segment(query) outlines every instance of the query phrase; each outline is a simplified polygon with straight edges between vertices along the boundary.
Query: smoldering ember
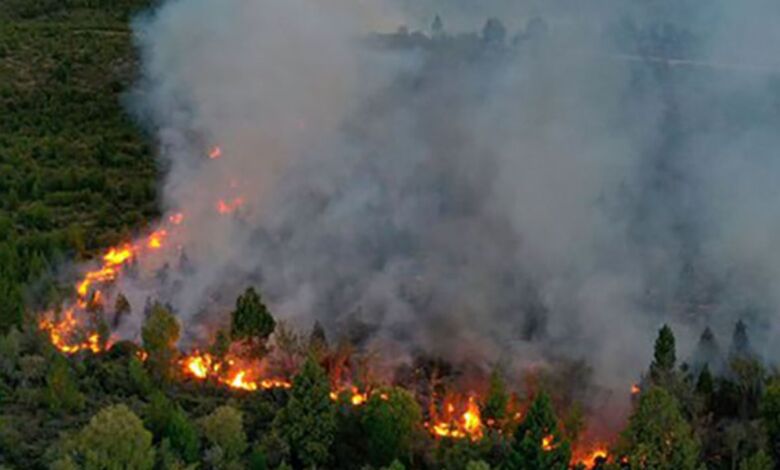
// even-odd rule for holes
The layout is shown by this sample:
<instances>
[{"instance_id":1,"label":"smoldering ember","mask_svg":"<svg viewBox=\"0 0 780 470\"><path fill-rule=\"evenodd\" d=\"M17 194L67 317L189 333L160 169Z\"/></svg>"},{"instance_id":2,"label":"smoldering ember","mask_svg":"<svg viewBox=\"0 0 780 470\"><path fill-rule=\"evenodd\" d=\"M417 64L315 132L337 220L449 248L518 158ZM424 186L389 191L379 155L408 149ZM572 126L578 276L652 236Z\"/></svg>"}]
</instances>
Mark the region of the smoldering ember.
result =
<instances>
[{"instance_id":1,"label":"smoldering ember","mask_svg":"<svg viewBox=\"0 0 780 470\"><path fill-rule=\"evenodd\" d=\"M0 468L107 469L445 469L449 470L694 469L771 470L780 462L779 294L780 166L780 63L776 58L780 5L763 0L697 2L693 0L111 0L8 0L0 4L0 342Z\"/></svg>"}]
</instances>

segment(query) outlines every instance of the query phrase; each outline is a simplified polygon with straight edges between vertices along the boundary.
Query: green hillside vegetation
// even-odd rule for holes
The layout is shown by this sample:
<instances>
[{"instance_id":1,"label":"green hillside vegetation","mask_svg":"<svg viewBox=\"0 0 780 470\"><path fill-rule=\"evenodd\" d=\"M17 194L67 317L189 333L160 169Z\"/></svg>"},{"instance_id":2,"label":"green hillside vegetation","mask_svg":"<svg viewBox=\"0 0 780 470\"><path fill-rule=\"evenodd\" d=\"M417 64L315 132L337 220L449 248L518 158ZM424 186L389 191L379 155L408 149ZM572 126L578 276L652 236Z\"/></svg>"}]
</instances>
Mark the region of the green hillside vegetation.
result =
<instances>
[{"instance_id":1,"label":"green hillside vegetation","mask_svg":"<svg viewBox=\"0 0 780 470\"><path fill-rule=\"evenodd\" d=\"M149 142L124 110L121 98L134 78L137 66L129 23L130 15L147 4L146 0L6 0L0 3L0 202L0 299L0 330L21 322L23 296L27 297L29 305L40 305L58 296L48 272L64 260L85 258L125 237L156 215L155 196L156 168Z\"/></svg>"}]
</instances>

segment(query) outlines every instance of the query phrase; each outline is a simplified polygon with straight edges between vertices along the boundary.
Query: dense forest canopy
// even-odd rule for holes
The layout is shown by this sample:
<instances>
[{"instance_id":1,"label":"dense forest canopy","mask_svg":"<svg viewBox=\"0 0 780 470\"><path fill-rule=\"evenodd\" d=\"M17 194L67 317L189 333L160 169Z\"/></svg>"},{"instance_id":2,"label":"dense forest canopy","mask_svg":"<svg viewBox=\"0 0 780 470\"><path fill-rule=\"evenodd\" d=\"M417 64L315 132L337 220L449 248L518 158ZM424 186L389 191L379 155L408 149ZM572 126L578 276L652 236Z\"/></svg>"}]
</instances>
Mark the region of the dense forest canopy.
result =
<instances>
[{"instance_id":1,"label":"dense forest canopy","mask_svg":"<svg viewBox=\"0 0 780 470\"><path fill-rule=\"evenodd\" d=\"M582 22L570 20L581 8L563 0L527 9L496 0L496 16L478 19L469 5L351 2L346 0L184 1L116 0L6 0L0 11L0 468L151 468L526 469L773 469L780 456L780 378L773 362L777 273L771 248L774 219L774 124L779 120L777 74L760 45L774 37L766 28L778 14L772 6L682 2L597 2ZM422 29L387 24L426 11Z\"/></svg>"}]
</instances>

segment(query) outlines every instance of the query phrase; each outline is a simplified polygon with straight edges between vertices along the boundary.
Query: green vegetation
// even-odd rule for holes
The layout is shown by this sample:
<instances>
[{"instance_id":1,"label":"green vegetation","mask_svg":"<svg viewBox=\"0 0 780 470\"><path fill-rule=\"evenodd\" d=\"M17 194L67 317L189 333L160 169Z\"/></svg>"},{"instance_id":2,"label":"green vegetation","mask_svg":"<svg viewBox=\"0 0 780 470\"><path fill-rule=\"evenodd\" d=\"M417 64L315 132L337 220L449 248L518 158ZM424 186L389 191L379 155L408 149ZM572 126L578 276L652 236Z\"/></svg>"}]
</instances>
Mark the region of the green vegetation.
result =
<instances>
[{"instance_id":1,"label":"green vegetation","mask_svg":"<svg viewBox=\"0 0 780 470\"><path fill-rule=\"evenodd\" d=\"M69 357L61 355L25 316L25 310L55 305L71 292L54 282L53 269L69 260L87 260L106 247L129 237L158 215L155 190L157 172L148 140L122 107L122 97L138 71L128 21L152 0L5 0L0 3L0 468L104 469L245 468L433 469L486 470L490 468L556 470L567 469L583 422L583 408L559 386L521 386L497 368L490 377L485 396L478 399L484 431L475 438L434 437L424 425L448 390L431 375L423 387L374 388L361 404L331 397L332 381L351 359L352 346L344 339L330 344L321 325L315 325L307 341L274 319L257 291L251 288L237 299L230 328L218 331L209 351L220 360L228 354L232 340L245 345L250 358L269 356L285 365L302 363L290 389L235 391L213 381L196 381L182 374L177 343L181 333L176 317L164 304L151 305L141 332L143 355L135 344L120 341L103 355L84 351ZM736 324L729 357L693 365L679 363L673 331L666 325L660 330L649 370L640 383L631 416L603 468L769 470L780 460L780 378L753 355L745 323ZM506 30L497 19L489 20L482 36L492 46L506 42ZM116 315L129 315L130 304L120 295L115 306ZM509 409L534 397L520 419ZM443 38L442 20L436 19L433 34ZM701 341L712 343L713 334L706 329ZM360 382L371 374L354 373L355 384ZM371 367L349 364L357 372ZM713 343L703 349L715 355Z\"/></svg>"},{"instance_id":2,"label":"green vegetation","mask_svg":"<svg viewBox=\"0 0 780 470\"><path fill-rule=\"evenodd\" d=\"M57 301L61 295L52 277L53 269L67 260L87 258L109 245L126 238L158 214L155 202L156 168L149 142L122 107L122 94L128 90L136 74L137 65L128 21L131 14L148 4L148 0L7 0L0 3L0 271L0 332L22 324L24 305L37 307Z\"/></svg>"}]
</instances>

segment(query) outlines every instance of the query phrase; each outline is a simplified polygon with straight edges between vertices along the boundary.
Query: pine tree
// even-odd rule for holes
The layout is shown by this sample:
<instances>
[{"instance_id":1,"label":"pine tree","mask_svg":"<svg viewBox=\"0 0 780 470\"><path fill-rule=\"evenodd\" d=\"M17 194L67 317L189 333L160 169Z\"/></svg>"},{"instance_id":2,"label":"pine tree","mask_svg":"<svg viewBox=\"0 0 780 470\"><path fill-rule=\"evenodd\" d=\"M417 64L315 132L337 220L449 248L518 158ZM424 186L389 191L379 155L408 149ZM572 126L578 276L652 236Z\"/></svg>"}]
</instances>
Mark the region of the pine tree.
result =
<instances>
[{"instance_id":1,"label":"pine tree","mask_svg":"<svg viewBox=\"0 0 780 470\"><path fill-rule=\"evenodd\" d=\"M546 393L542 392L537 395L515 433L505 468L509 470L564 470L568 468L571 455L570 445L559 429L557 419L549 397Z\"/></svg>"},{"instance_id":2,"label":"pine tree","mask_svg":"<svg viewBox=\"0 0 780 470\"><path fill-rule=\"evenodd\" d=\"M54 357L49 373L46 378L47 386L47 396L50 407L55 410L74 411L83 409L85 404L85 396L79 391L77 381L73 376L67 361L62 357L58 355Z\"/></svg>"},{"instance_id":3,"label":"pine tree","mask_svg":"<svg viewBox=\"0 0 780 470\"><path fill-rule=\"evenodd\" d=\"M708 404L713 394L715 389L714 384L714 379L707 364L701 371L697 379L695 391L699 395L704 399L706 404Z\"/></svg>"},{"instance_id":4,"label":"pine tree","mask_svg":"<svg viewBox=\"0 0 780 470\"><path fill-rule=\"evenodd\" d=\"M395 460L402 462L409 462L413 444L419 435L419 424L422 418L421 410L414 397L408 391L398 388L393 388L379 391L371 396L365 406L361 415L361 426L366 440L368 459L372 466L377 467L388 465Z\"/></svg>"},{"instance_id":5,"label":"pine tree","mask_svg":"<svg viewBox=\"0 0 780 470\"><path fill-rule=\"evenodd\" d=\"M628 459L632 467L651 469L695 470L698 466L699 444L690 426L683 417L676 399L665 388L653 387L648 391L642 394L637 407L630 419L627 427L622 434L617 449L617 454Z\"/></svg>"},{"instance_id":6,"label":"pine tree","mask_svg":"<svg viewBox=\"0 0 780 470\"><path fill-rule=\"evenodd\" d=\"M145 426L161 441L167 439L170 446L175 453L185 461L192 463L198 459L200 446L199 439L196 429L180 406L173 403L159 391L152 395L151 401L146 412Z\"/></svg>"},{"instance_id":7,"label":"pine tree","mask_svg":"<svg viewBox=\"0 0 780 470\"><path fill-rule=\"evenodd\" d=\"M444 26L440 16L437 13L431 26L432 37L437 38L443 36L444 32Z\"/></svg>"},{"instance_id":8,"label":"pine tree","mask_svg":"<svg viewBox=\"0 0 780 470\"><path fill-rule=\"evenodd\" d=\"M745 358L753 356L749 338L747 332L747 325L740 319L735 325L730 352L730 356L733 358Z\"/></svg>"},{"instance_id":9,"label":"pine tree","mask_svg":"<svg viewBox=\"0 0 780 470\"><path fill-rule=\"evenodd\" d=\"M718 373L722 371L723 363L720 348L712 331L709 327L706 327L700 337L696 348L693 355L692 364L695 373L701 371L704 366L709 366L710 371Z\"/></svg>"},{"instance_id":10,"label":"pine tree","mask_svg":"<svg viewBox=\"0 0 780 470\"><path fill-rule=\"evenodd\" d=\"M242 341L248 346L252 355L258 358L266 354L265 344L268 338L273 332L276 326L276 322L259 295L251 286L236 300L236 308L231 315L231 338L236 341Z\"/></svg>"},{"instance_id":11,"label":"pine tree","mask_svg":"<svg viewBox=\"0 0 780 470\"><path fill-rule=\"evenodd\" d=\"M780 461L780 380L775 379L767 388L762 401L760 410L763 424L767 432L769 442L769 446L772 456L776 461Z\"/></svg>"},{"instance_id":12,"label":"pine tree","mask_svg":"<svg viewBox=\"0 0 780 470\"><path fill-rule=\"evenodd\" d=\"M328 462L336 430L335 408L330 398L330 384L325 371L319 366L314 358L308 357L299 374L294 378L289 400L276 416L272 424L272 433L285 444L289 450L293 466L308 468L322 466Z\"/></svg>"},{"instance_id":13,"label":"pine tree","mask_svg":"<svg viewBox=\"0 0 780 470\"><path fill-rule=\"evenodd\" d=\"M668 325L664 325L660 330L654 346L654 359L650 367L651 377L656 382L661 381L670 375L674 370L676 360L675 339L672 330Z\"/></svg>"},{"instance_id":14,"label":"pine tree","mask_svg":"<svg viewBox=\"0 0 780 470\"><path fill-rule=\"evenodd\" d=\"M167 309L157 302L152 308L149 316L142 327L142 335L143 347L149 355L147 363L153 376L159 380L168 380L172 377L173 371L172 367L177 353L176 346L180 333L180 326L174 315Z\"/></svg>"},{"instance_id":15,"label":"pine tree","mask_svg":"<svg viewBox=\"0 0 780 470\"><path fill-rule=\"evenodd\" d=\"M487 422L491 420L498 425L506 416L509 397L503 377L499 368L494 368L490 377L488 393L482 411L482 418Z\"/></svg>"},{"instance_id":16,"label":"pine tree","mask_svg":"<svg viewBox=\"0 0 780 470\"><path fill-rule=\"evenodd\" d=\"M329 345L324 329L320 323L316 321L309 337L309 350L318 360L321 364L328 354Z\"/></svg>"},{"instance_id":17,"label":"pine tree","mask_svg":"<svg viewBox=\"0 0 780 470\"><path fill-rule=\"evenodd\" d=\"M485 43L494 46L500 46L504 45L506 38L506 28L500 20L496 18L489 18L484 25L482 32L482 38Z\"/></svg>"}]
</instances>

